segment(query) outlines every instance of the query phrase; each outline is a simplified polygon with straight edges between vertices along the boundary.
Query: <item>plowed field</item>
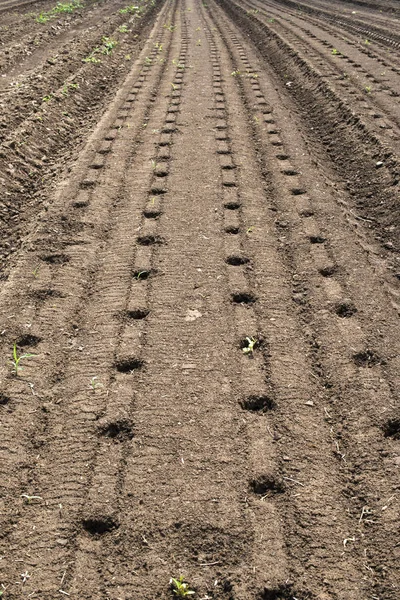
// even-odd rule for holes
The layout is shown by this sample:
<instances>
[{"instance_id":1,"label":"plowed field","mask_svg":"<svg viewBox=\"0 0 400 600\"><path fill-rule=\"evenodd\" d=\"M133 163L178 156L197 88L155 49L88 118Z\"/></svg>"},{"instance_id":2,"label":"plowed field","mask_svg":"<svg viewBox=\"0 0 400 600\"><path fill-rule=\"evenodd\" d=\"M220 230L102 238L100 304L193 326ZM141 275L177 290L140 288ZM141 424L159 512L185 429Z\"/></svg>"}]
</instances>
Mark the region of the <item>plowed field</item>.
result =
<instances>
[{"instance_id":1,"label":"plowed field","mask_svg":"<svg viewBox=\"0 0 400 600\"><path fill-rule=\"evenodd\" d=\"M201 600L400 600L399 560L400 416L398 397L400 375L400 201L400 6L396 0L305 0L143 0L131 6L120 0L103 0L57 4L52 0L22 1L0 0L0 595L2 599L163 600L186 596ZM180 591L170 578L183 580Z\"/></svg>"}]
</instances>

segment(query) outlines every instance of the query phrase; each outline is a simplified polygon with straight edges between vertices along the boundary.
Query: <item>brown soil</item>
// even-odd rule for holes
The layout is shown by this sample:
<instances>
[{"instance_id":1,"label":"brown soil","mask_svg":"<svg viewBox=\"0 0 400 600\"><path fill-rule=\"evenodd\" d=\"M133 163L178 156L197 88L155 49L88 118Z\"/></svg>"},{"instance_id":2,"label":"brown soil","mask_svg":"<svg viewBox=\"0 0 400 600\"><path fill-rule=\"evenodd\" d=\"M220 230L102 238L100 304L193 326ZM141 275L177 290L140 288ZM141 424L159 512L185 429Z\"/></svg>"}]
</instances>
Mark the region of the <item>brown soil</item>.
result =
<instances>
[{"instance_id":1,"label":"brown soil","mask_svg":"<svg viewBox=\"0 0 400 600\"><path fill-rule=\"evenodd\" d=\"M1 32L0 77L0 251L1 257L0 336L0 589L4 598L148 600L176 598L169 579L183 576L199 600L398 600L400 595L398 523L400 416L398 401L400 362L400 211L398 203L400 142L400 76L399 7L393 0L347 2L272 0L176 0L140 2L140 15L120 12L122 0L89 1L72 13L38 24L33 16L52 8L54 2L5 2L0 5ZM119 42L108 54L104 52L105 36ZM16 373L12 364L14 343L20 362ZM84 62L96 47L100 62Z\"/></svg>"}]
</instances>

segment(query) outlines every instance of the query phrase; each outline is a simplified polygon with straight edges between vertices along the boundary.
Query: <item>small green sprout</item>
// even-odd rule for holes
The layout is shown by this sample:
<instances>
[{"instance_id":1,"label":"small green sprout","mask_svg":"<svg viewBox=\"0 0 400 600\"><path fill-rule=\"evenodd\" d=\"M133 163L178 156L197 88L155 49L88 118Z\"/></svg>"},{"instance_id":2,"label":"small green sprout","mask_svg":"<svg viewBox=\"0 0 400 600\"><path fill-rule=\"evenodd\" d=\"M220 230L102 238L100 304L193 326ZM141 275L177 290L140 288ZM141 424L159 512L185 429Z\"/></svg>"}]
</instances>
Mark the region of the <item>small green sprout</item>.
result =
<instances>
[{"instance_id":1,"label":"small green sprout","mask_svg":"<svg viewBox=\"0 0 400 600\"><path fill-rule=\"evenodd\" d=\"M366 86L365 88L365 92L369 94L370 92L371 94L372 88L371 86L370 86Z\"/></svg>"},{"instance_id":2,"label":"small green sprout","mask_svg":"<svg viewBox=\"0 0 400 600\"><path fill-rule=\"evenodd\" d=\"M94 393L96 390L97 389L105 387L103 385L103 384L95 380L99 379L97 378L99 377L95 376L91 378L90 383L90 387Z\"/></svg>"},{"instance_id":3,"label":"small green sprout","mask_svg":"<svg viewBox=\"0 0 400 600\"><path fill-rule=\"evenodd\" d=\"M128 33L129 31L129 30L126 24L124 24L122 25L118 28L118 31L121 33Z\"/></svg>"},{"instance_id":4,"label":"small green sprout","mask_svg":"<svg viewBox=\"0 0 400 600\"><path fill-rule=\"evenodd\" d=\"M370 45L371 42L367 39L366 38L364 44L366 45Z\"/></svg>"},{"instance_id":5,"label":"small green sprout","mask_svg":"<svg viewBox=\"0 0 400 600\"><path fill-rule=\"evenodd\" d=\"M231 76L236 77L241 75L241 74L240 70L236 70L232 72L231 75Z\"/></svg>"},{"instance_id":6,"label":"small green sprout","mask_svg":"<svg viewBox=\"0 0 400 600\"><path fill-rule=\"evenodd\" d=\"M257 339L253 337L246 337L245 340L246 341L248 345L243 347L242 350L244 354L248 354L249 355L253 353L256 345L257 343Z\"/></svg>"},{"instance_id":7,"label":"small green sprout","mask_svg":"<svg viewBox=\"0 0 400 600\"><path fill-rule=\"evenodd\" d=\"M246 233L247 234L249 234L253 232L254 228L254 226L251 226L247 228Z\"/></svg>"},{"instance_id":8,"label":"small green sprout","mask_svg":"<svg viewBox=\"0 0 400 600\"><path fill-rule=\"evenodd\" d=\"M33 277L36 278L38 277L40 268L40 265L37 265L32 272Z\"/></svg>"},{"instance_id":9,"label":"small green sprout","mask_svg":"<svg viewBox=\"0 0 400 600\"><path fill-rule=\"evenodd\" d=\"M81 60L86 63L91 63L96 64L101 62L101 60L95 57L92 52L92 54L87 57Z\"/></svg>"},{"instance_id":10,"label":"small green sprout","mask_svg":"<svg viewBox=\"0 0 400 600\"><path fill-rule=\"evenodd\" d=\"M157 164L156 160L152 159L151 162L151 164L153 171L156 170Z\"/></svg>"},{"instance_id":11,"label":"small green sprout","mask_svg":"<svg viewBox=\"0 0 400 600\"><path fill-rule=\"evenodd\" d=\"M201 39L198 39L196 43L196 46L201 46L202 44Z\"/></svg>"},{"instance_id":12,"label":"small green sprout","mask_svg":"<svg viewBox=\"0 0 400 600\"><path fill-rule=\"evenodd\" d=\"M24 359L34 357L35 355L28 353L23 354L20 356L18 356L17 345L18 344L14 343L11 364L13 365L15 374L17 377L20 369L21 371L24 367L20 366L20 361Z\"/></svg>"},{"instance_id":13,"label":"small green sprout","mask_svg":"<svg viewBox=\"0 0 400 600\"><path fill-rule=\"evenodd\" d=\"M53 97L52 94L50 94L43 97L43 102L49 102L52 98Z\"/></svg>"},{"instance_id":14,"label":"small green sprout","mask_svg":"<svg viewBox=\"0 0 400 600\"><path fill-rule=\"evenodd\" d=\"M180 575L179 579L171 578L170 583L171 586L175 595L179 597L184 597L195 594L195 590L191 590L190 591L189 584L184 582L184 576Z\"/></svg>"},{"instance_id":15,"label":"small green sprout","mask_svg":"<svg viewBox=\"0 0 400 600\"><path fill-rule=\"evenodd\" d=\"M333 48L331 52L333 56L334 55L340 55L340 51L335 48Z\"/></svg>"},{"instance_id":16,"label":"small green sprout","mask_svg":"<svg viewBox=\"0 0 400 600\"><path fill-rule=\"evenodd\" d=\"M129 61L131 60L131 56L132 55L128 54L124 56L125 60Z\"/></svg>"},{"instance_id":17,"label":"small green sprout","mask_svg":"<svg viewBox=\"0 0 400 600\"><path fill-rule=\"evenodd\" d=\"M118 43L117 41L109 37L105 36L103 36L102 40L103 46L101 50L101 53L105 55L111 55L112 52Z\"/></svg>"},{"instance_id":18,"label":"small green sprout","mask_svg":"<svg viewBox=\"0 0 400 600\"><path fill-rule=\"evenodd\" d=\"M33 500L42 500L42 497L33 495L23 494L22 493L21 498L24 498L27 504L31 504Z\"/></svg>"},{"instance_id":19,"label":"small green sprout","mask_svg":"<svg viewBox=\"0 0 400 600\"><path fill-rule=\"evenodd\" d=\"M145 64L147 65L151 65L152 63L152 59L150 57L146 56L145 59Z\"/></svg>"}]
</instances>

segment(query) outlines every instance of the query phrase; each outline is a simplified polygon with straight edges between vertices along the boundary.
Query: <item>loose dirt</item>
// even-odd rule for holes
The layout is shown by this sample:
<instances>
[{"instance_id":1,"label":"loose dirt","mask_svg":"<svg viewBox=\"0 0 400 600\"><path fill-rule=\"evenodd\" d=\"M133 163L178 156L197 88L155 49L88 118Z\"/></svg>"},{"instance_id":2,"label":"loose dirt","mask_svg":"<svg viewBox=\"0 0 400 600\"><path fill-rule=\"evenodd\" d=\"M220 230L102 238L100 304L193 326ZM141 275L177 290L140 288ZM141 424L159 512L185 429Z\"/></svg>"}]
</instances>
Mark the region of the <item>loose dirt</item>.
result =
<instances>
[{"instance_id":1,"label":"loose dirt","mask_svg":"<svg viewBox=\"0 0 400 600\"><path fill-rule=\"evenodd\" d=\"M0 267L0 423L0 586L4 599L156 600L176 597L169 579L182 577L199 600L398 600L400 593L398 523L400 415L398 401L400 362L399 232L400 80L399 8L393 0L342 2L274 0L156 0L128 6L119 0L92 1L40 24L35 17L53 9L55 2L1 2L0 155Z\"/></svg>"}]
</instances>

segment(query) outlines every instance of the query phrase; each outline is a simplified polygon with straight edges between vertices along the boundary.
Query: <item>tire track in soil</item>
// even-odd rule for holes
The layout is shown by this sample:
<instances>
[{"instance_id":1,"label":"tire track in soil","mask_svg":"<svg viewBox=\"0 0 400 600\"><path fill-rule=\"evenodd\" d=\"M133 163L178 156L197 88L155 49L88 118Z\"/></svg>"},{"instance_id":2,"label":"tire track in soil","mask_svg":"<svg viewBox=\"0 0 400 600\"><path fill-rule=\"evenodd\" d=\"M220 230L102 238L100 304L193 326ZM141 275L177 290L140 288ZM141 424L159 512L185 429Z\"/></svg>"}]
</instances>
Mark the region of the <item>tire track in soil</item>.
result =
<instances>
[{"instance_id":1,"label":"tire track in soil","mask_svg":"<svg viewBox=\"0 0 400 600\"><path fill-rule=\"evenodd\" d=\"M153 47L154 67L137 65L120 92L116 103L104 118L70 184L60 195L48 222L32 239L31 253L2 292L3 323L7 317L17 289L25 299L27 293L37 299L38 305L25 306L23 321L6 332L11 339L29 337L19 345L34 345L30 324L44 337L34 350L38 355L35 367L26 366L26 378L10 380L4 394L10 424L4 419L3 449L20 446L17 454L7 456L2 465L7 475L6 515L11 526L1 528L11 534L5 539L8 562L3 566L10 570L4 580L12 584L19 580L20 563L14 567L8 546L17 548L27 570L32 568L36 575L24 585L26 593L32 592L32 585L41 587L43 597L54 594L64 566L73 563L76 530L91 474L91 465L97 442L97 426L93 426L105 410L106 394L91 398L87 390L91 375L109 379L110 364L115 362L113 337L118 335L120 320L115 317L115 304L124 304L124 290L131 280L131 270L129 265L131 232L126 210L130 214L135 201L126 185L124 171L138 150L142 149L141 139L143 124L150 125L158 83L167 63L155 62L159 51ZM41 489L42 501L32 506L15 506L17 496L34 489ZM26 408L21 404L30 382L34 394L28 414L35 414L34 423L26 423ZM172 36L161 26L168 15L164 9L158 20L158 44ZM126 262L120 272L115 270L115 256L120 255L123 239ZM119 231L117 217L113 217L109 225L109 211L116 209L129 232ZM10 481L10 473L27 470L20 483ZM38 281L30 282L32 271L38 260L41 265ZM109 333L109 341L97 340L97 327ZM33 543L42 554L36 560L28 553ZM94 294L97 285L104 286L108 296ZM151 39L141 56L142 62L153 44ZM65 348L60 332L71 341ZM116 285L114 278L122 279L122 273L126 273L122 284ZM83 211L83 216L74 219L72 215ZM85 338L78 346L78 334ZM37 370L46 372L46 377L40 376ZM65 215L65 205L69 206L69 214ZM135 120L132 126L129 122L133 115ZM68 367L63 366L68 355ZM71 240L71 232L77 236Z\"/></svg>"},{"instance_id":2,"label":"tire track in soil","mask_svg":"<svg viewBox=\"0 0 400 600\"><path fill-rule=\"evenodd\" d=\"M362 367L383 364L385 360L374 360L366 347L365 333L361 334L361 326L353 315L357 311L353 303L343 300L346 294L337 281L326 286L327 300L318 301L320 283L316 276L312 282L304 278L303 270L309 263L308 272L326 271L329 260L324 248L318 242L325 241L317 224L313 223L314 217L313 206L308 197L300 193L298 202L301 216L306 217L307 227L293 236L292 243L286 249L288 263L294 272L296 301L307 306L300 313L306 330L315 327L312 343L322 351L314 350L313 368L319 376L325 377L324 386L335 389L331 392L330 404L333 400L337 426L341 431L339 435L340 444L345 443L345 454L339 451L339 441L336 440L338 454L353 462L354 476L349 464L349 486L359 504L359 512L363 508L360 503L372 500L375 504L372 510L375 515L397 487L395 464L383 458L389 455L387 440L383 440L382 429L386 429L381 415L386 411L390 413L395 403L391 395L391 389L399 389L394 385L390 386L390 377L398 384L396 372L398 368L397 363L396 340L399 336L387 330L388 337L393 336L391 348L396 355L393 366L383 375L378 368L373 374L369 369L351 369L352 360L347 349L353 350L357 366ZM367 549L371 564L380 572L379 562L386 551L385 564L391 564L392 571L388 583L374 582L378 593L388 594L387 597L396 597L395 561L391 562L391 549L386 542L394 528L397 516L394 509L391 515L386 515L386 519L378 519L381 529L372 533L371 538L375 538L374 550ZM278 215L283 214L288 221L276 220L277 227L284 230L294 224L292 199L285 203L281 191L277 203ZM287 174L299 190L303 183L294 178L296 170L280 141L278 160L285 158L283 174ZM256 123L274 121L274 128L279 127L268 106L261 115L256 113ZM338 318L334 316L332 324L328 322L326 306L335 308ZM307 238L312 241L312 260L307 259L306 245L303 240ZM360 430L365 434L365 450L361 450L361 441L355 446L353 440L360 436ZM360 410L358 415L353 414L352 419L346 418L345 405L350 414L356 412L353 407L355 397ZM367 476L359 475L360 453L364 470L369 471ZM247 88L258 88L258 80L251 79L251 84L246 82ZM264 130L264 135L260 135L263 144L267 145L269 132ZM242 48L241 62L244 67L249 67ZM337 411L338 391L341 395L342 410ZM281 190L284 184L282 176L274 188ZM271 165L271 156L267 156L264 165ZM256 92L254 100L259 96L263 104L261 92ZM382 401L385 397L386 409L381 409ZM310 300L301 298L310 292ZM295 253L291 254L290 247L296 247ZM361 383L363 387L361 393L357 388ZM397 330L397 325L394 321L391 325ZM219 14L218 23L224 22ZM367 414L370 420L365 424Z\"/></svg>"}]
</instances>

